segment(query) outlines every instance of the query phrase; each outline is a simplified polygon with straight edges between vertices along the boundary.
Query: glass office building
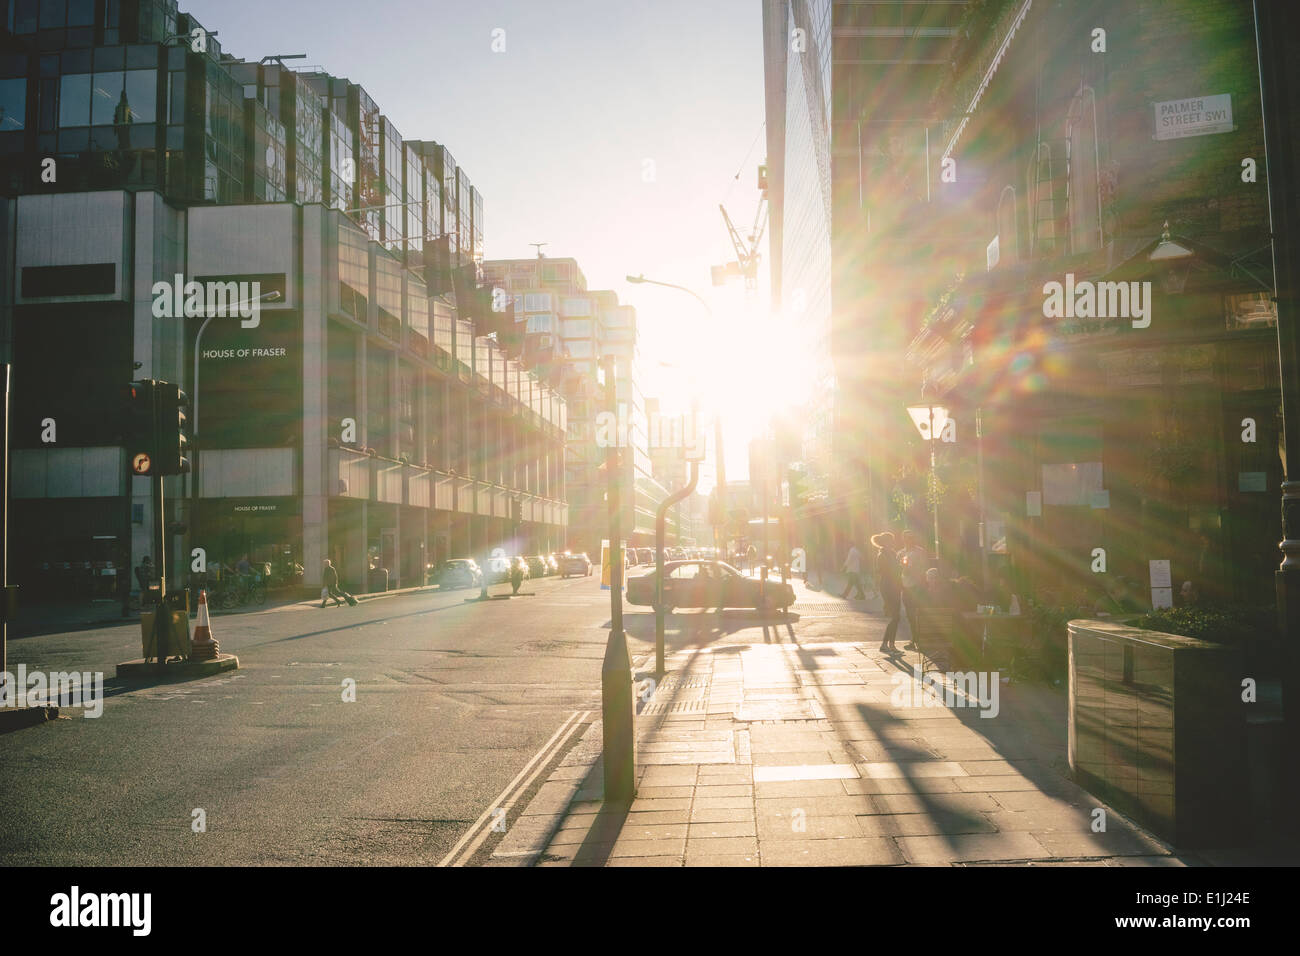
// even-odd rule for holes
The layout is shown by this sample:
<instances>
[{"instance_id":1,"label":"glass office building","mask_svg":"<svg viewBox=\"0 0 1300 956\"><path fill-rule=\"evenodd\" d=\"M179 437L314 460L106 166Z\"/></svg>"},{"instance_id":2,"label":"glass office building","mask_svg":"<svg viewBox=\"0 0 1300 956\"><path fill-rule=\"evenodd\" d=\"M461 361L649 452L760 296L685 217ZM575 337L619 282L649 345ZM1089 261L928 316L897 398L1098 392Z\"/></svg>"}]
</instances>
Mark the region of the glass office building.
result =
<instances>
[{"instance_id":1,"label":"glass office building","mask_svg":"<svg viewBox=\"0 0 1300 956\"><path fill-rule=\"evenodd\" d=\"M810 346L818 374L809 395L802 441L802 458L807 477L806 491L826 497L831 469L831 439L836 399L831 344L831 216L832 202L830 153L832 0L768 0L764 7L767 108L771 258L774 304Z\"/></svg>"},{"instance_id":2,"label":"glass office building","mask_svg":"<svg viewBox=\"0 0 1300 956\"><path fill-rule=\"evenodd\" d=\"M202 545L213 559L303 563L309 586L329 556L354 588L363 589L369 559L389 569L391 581L422 584L425 565L451 556L482 556L507 540L532 552L559 546L568 514L563 500L565 408L557 392L517 362L509 366L474 265L483 243L483 199L464 172L437 143L407 140L358 84L320 72L295 73L276 60L246 61L225 54L206 30L172 3L143 0L0 0L0 249L0 316L12 329L15 369L12 467L14 578L38 590L53 581L50 568L79 565L107 539L119 569L153 552L153 518L145 482L129 476L116 420L103 412L125 382L146 377L180 383L193 398L194 472L166 480L169 524L187 530L168 546L172 574L182 571L176 556ZM163 314L155 288L179 275L188 283L256 283L265 300L252 327L205 314ZM22 424L57 418L59 445L47 447ZM61 580L50 592L73 598L84 595Z\"/></svg>"}]
</instances>

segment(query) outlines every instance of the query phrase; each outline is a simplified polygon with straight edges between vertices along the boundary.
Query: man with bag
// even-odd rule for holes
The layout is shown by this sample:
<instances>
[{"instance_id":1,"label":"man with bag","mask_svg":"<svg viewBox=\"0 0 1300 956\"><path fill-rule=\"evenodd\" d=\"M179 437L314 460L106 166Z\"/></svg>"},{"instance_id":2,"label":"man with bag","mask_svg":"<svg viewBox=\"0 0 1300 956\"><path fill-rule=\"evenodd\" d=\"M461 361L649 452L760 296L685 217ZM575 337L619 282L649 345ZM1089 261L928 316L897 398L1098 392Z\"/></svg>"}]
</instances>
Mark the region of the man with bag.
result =
<instances>
[{"instance_id":1,"label":"man with bag","mask_svg":"<svg viewBox=\"0 0 1300 956\"><path fill-rule=\"evenodd\" d=\"M323 585L321 594L322 600L320 607L325 609L327 600L331 598L335 601L335 606L343 606L343 599L347 599L349 604L353 603L351 596L339 588L339 580L338 573L329 559L325 559L322 580Z\"/></svg>"}]
</instances>

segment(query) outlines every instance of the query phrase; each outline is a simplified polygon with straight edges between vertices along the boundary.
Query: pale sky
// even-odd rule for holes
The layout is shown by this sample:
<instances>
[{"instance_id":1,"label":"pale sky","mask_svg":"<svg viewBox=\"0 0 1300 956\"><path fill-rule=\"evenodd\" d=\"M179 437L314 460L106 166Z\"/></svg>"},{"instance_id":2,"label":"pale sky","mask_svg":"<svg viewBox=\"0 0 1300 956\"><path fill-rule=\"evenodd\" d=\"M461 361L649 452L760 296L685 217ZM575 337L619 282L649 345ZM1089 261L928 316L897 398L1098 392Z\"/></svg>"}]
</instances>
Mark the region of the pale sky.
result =
<instances>
[{"instance_id":1,"label":"pale sky","mask_svg":"<svg viewBox=\"0 0 1300 956\"><path fill-rule=\"evenodd\" d=\"M270 54L306 53L290 66L313 65L362 85L404 137L444 142L484 197L486 258L515 258L535 254L530 242L548 242L547 255L576 258L592 289L612 289L637 309L646 394L661 394L667 407L688 405L686 378L703 380L705 407L728 401L741 407L726 412L728 477L742 478L756 401L771 401L771 383L748 398L743 394L750 360L737 360L727 343L747 339L751 353L769 301L765 273L750 309L739 284L714 290L709 267L735 258L717 205L724 201L742 234L748 233L759 203L755 168L765 160L760 0L492 0L453 3L440 0L281 0L182 0L181 7L218 35L224 51L253 61ZM690 287L709 300L717 317L711 335L705 310L685 293L624 281L629 272ZM492 52L494 30L504 30L505 52ZM687 372L673 373L658 363L675 362Z\"/></svg>"}]
</instances>

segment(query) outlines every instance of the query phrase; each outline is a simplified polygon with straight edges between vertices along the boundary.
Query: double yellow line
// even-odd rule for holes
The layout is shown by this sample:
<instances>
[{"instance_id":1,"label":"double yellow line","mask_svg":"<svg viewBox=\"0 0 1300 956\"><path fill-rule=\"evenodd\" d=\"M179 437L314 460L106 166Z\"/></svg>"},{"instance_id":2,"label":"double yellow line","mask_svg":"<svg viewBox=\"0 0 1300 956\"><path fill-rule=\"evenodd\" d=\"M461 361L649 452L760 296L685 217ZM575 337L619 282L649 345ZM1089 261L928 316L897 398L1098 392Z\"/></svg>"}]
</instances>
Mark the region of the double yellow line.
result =
<instances>
[{"instance_id":1,"label":"double yellow line","mask_svg":"<svg viewBox=\"0 0 1300 956\"><path fill-rule=\"evenodd\" d=\"M529 761L520 772L506 787L460 839L451 850L436 866L443 867L462 866L472 859L492 831L491 826L499 810L507 815L519 798L546 767L552 758L583 725L592 712L574 712L569 716L555 733Z\"/></svg>"}]
</instances>

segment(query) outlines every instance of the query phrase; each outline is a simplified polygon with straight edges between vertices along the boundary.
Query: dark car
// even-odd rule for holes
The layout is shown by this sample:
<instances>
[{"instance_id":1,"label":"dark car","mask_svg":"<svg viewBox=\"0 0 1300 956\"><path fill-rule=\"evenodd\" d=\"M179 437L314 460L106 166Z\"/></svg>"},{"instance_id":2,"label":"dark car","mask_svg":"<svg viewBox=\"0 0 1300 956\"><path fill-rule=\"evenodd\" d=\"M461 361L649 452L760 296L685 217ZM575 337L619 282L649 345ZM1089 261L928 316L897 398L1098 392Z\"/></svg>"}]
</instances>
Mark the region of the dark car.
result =
<instances>
[{"instance_id":1,"label":"dark car","mask_svg":"<svg viewBox=\"0 0 1300 956\"><path fill-rule=\"evenodd\" d=\"M531 578L540 578L544 576L548 573L548 568L546 560L542 555L533 555L526 558L527 564Z\"/></svg>"},{"instance_id":2,"label":"dark car","mask_svg":"<svg viewBox=\"0 0 1300 956\"><path fill-rule=\"evenodd\" d=\"M576 554L568 553L560 557L560 569L562 576L566 578L572 575L579 576L589 576L592 571L592 564L587 554L584 552Z\"/></svg>"},{"instance_id":3,"label":"dark car","mask_svg":"<svg viewBox=\"0 0 1300 956\"><path fill-rule=\"evenodd\" d=\"M472 558L449 559L436 574L436 583L443 589L479 587L482 583L483 578L481 570Z\"/></svg>"},{"instance_id":4,"label":"dark car","mask_svg":"<svg viewBox=\"0 0 1300 956\"><path fill-rule=\"evenodd\" d=\"M547 575L553 575L558 574L560 570L559 561L560 555L553 553L545 556L547 568Z\"/></svg>"},{"instance_id":5,"label":"dark car","mask_svg":"<svg viewBox=\"0 0 1300 956\"><path fill-rule=\"evenodd\" d=\"M665 612L677 608L741 608L759 608L759 581L744 576L732 566L720 561L687 561L666 562L664 566L664 599ZM651 570L644 574L628 578L626 602L635 605L654 606L658 570ZM784 612L795 602L792 586L776 581L767 581L766 609L780 608Z\"/></svg>"},{"instance_id":6,"label":"dark car","mask_svg":"<svg viewBox=\"0 0 1300 956\"><path fill-rule=\"evenodd\" d=\"M510 559L508 569L506 574L507 580L517 569L522 575L523 579L527 580L532 576L531 572L529 559L522 556L515 556Z\"/></svg>"}]
</instances>

